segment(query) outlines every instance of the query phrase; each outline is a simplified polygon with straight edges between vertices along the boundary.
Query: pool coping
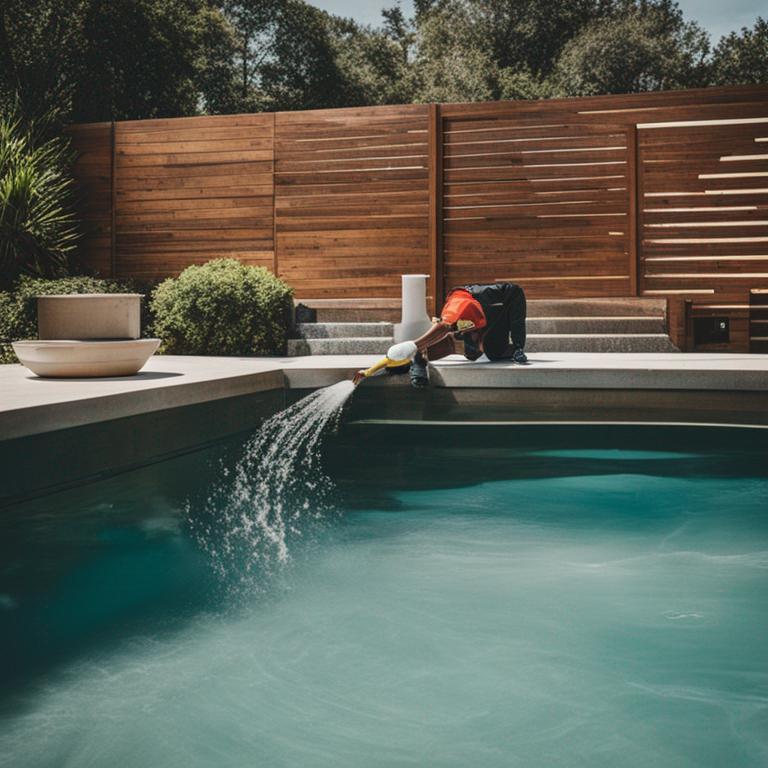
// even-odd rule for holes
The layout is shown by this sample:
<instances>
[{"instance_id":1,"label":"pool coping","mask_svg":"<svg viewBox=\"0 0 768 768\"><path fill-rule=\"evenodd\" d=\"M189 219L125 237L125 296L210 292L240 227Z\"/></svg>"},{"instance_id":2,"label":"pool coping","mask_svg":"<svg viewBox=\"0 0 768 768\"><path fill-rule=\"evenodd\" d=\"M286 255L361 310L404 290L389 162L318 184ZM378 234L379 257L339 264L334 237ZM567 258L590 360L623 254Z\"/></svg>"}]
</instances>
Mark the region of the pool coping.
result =
<instances>
[{"instance_id":1,"label":"pool coping","mask_svg":"<svg viewBox=\"0 0 768 768\"><path fill-rule=\"evenodd\" d=\"M92 379L47 379L36 376L21 365L0 365L0 441L25 437L78 426L247 395L268 390L312 390L350 378L355 371L378 362L380 355L339 355L275 358L188 357L155 355L136 376ZM493 392L532 390L598 390L756 393L768 393L768 355L717 353L590 353L532 353L527 366L510 363L471 363L456 355L430 365L430 380L434 390L476 391L486 402L493 399ZM425 398L423 392L409 388L406 377L380 377L364 380L360 390L401 387L400 398Z\"/></svg>"},{"instance_id":2,"label":"pool coping","mask_svg":"<svg viewBox=\"0 0 768 768\"><path fill-rule=\"evenodd\" d=\"M378 354L283 358L220 358L153 356L136 376L90 379L54 379L38 377L20 365L0 365L0 510L32 497L51 494L205 448L234 437L250 435L262 421L313 390L350 379L354 372L371 366L381 358ZM538 423L549 428L571 424L659 424L750 426L738 436L722 430L725 441L768 444L768 356L723 354L532 353L529 366L509 363L471 363L457 356L430 365L430 388L413 390L407 376L379 376L363 380L346 404L345 427L375 438L384 430L421 424L422 428L514 425L521 429Z\"/></svg>"}]
</instances>

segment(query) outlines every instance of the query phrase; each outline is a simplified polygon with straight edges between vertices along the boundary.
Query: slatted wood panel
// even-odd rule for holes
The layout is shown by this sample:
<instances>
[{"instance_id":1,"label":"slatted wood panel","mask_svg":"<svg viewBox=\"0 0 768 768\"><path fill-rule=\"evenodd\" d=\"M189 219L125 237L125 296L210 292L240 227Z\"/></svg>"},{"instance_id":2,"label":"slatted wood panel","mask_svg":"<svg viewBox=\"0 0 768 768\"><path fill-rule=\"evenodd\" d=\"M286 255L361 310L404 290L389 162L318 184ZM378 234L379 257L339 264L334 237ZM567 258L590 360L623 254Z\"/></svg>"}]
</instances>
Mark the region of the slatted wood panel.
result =
<instances>
[{"instance_id":1,"label":"slatted wood panel","mask_svg":"<svg viewBox=\"0 0 768 768\"><path fill-rule=\"evenodd\" d=\"M73 173L77 187L76 196L76 211L83 228L83 236L79 244L76 258L79 263L104 278L112 275L112 213L113 209L112 192L112 123L102 123L72 127L69 134L78 154Z\"/></svg>"},{"instance_id":2,"label":"slatted wood panel","mask_svg":"<svg viewBox=\"0 0 768 768\"><path fill-rule=\"evenodd\" d=\"M130 276L146 280L176 275L190 264L201 264L216 258L235 258L248 265L274 267L273 173L273 115L241 115L236 116L129 122L118 124L116 132L116 276Z\"/></svg>"},{"instance_id":3,"label":"slatted wood panel","mask_svg":"<svg viewBox=\"0 0 768 768\"><path fill-rule=\"evenodd\" d=\"M627 127L620 125L571 122L570 115L556 114L539 117L459 118L444 120L443 262L445 287L476 281L510 280L522 284L529 296L626 296L630 290L630 177Z\"/></svg>"},{"instance_id":4,"label":"slatted wood panel","mask_svg":"<svg viewBox=\"0 0 768 768\"><path fill-rule=\"evenodd\" d=\"M88 234L81 251L86 262L103 273L153 279L177 274L188 265L223 256L269 267L293 285L299 298L394 298L400 295L400 274L430 273L432 301L437 304L450 286L472 281L515 280L533 297L656 295L692 299L691 314L728 314L736 350L749 347L749 291L767 289L768 85L534 102L408 106L122 123L115 126L113 179L111 125L77 126L71 132L81 154L76 171L83 190Z\"/></svg>"},{"instance_id":5,"label":"slatted wood panel","mask_svg":"<svg viewBox=\"0 0 768 768\"><path fill-rule=\"evenodd\" d=\"M649 295L685 296L693 299L693 315L726 316L730 318L730 350L749 351L749 294L752 289L768 287L768 120L767 116L742 119L731 117L704 123L698 121L663 127L649 126L642 128L639 135L639 153L643 178L641 291Z\"/></svg>"},{"instance_id":6,"label":"slatted wood panel","mask_svg":"<svg viewBox=\"0 0 768 768\"><path fill-rule=\"evenodd\" d=\"M298 297L399 297L401 290L401 274L429 272L429 219L428 106L410 106L276 114L275 177L275 208L278 275L294 286Z\"/></svg>"}]
</instances>

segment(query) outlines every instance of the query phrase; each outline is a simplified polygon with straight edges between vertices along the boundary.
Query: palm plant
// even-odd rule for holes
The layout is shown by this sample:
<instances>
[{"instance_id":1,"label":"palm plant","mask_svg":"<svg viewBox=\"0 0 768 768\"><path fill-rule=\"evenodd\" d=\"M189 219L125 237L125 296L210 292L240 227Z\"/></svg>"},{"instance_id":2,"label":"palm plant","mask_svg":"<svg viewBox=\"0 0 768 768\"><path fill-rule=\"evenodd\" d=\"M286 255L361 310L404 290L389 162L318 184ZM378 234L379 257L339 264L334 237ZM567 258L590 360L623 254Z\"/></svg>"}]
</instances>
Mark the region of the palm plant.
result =
<instances>
[{"instance_id":1,"label":"palm plant","mask_svg":"<svg viewBox=\"0 0 768 768\"><path fill-rule=\"evenodd\" d=\"M22 120L11 116L0 116L0 288L10 288L16 279L23 274L39 277L58 277L67 274L68 257L75 247L79 233L74 214L69 206L74 184L68 172L74 158L68 141L62 138L43 138L40 130L25 125Z\"/></svg>"}]
</instances>

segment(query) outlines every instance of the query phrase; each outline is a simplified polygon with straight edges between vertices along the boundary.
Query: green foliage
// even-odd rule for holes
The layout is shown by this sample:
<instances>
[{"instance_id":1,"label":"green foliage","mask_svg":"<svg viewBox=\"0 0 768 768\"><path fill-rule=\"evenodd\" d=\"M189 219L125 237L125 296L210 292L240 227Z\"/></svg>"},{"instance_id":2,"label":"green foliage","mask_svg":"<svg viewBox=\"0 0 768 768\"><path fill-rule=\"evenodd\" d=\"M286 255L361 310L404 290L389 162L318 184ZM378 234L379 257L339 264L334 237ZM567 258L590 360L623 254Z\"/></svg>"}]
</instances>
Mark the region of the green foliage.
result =
<instances>
[{"instance_id":1,"label":"green foliage","mask_svg":"<svg viewBox=\"0 0 768 768\"><path fill-rule=\"evenodd\" d=\"M641 92L700 87L706 85L706 56L710 52L706 34L694 24L686 24L675 4L661 3L632 8L609 20L588 25L564 47L556 65L553 77L555 94L565 96L579 96Z\"/></svg>"},{"instance_id":2,"label":"green foliage","mask_svg":"<svg viewBox=\"0 0 768 768\"><path fill-rule=\"evenodd\" d=\"M142 291L131 281L123 281L102 279L91 277L67 277L59 279L44 279L22 276L11 291L0 292L0 340L7 342L31 339L36 339L38 335L37 324L37 297L43 295L58 295L104 293L136 293ZM0 346L0 363L14 363L18 361L9 343ZM146 302L142 299L143 307L143 327L146 321Z\"/></svg>"},{"instance_id":3,"label":"green foliage","mask_svg":"<svg viewBox=\"0 0 768 768\"><path fill-rule=\"evenodd\" d=\"M326 108L345 106L343 79L337 65L332 44L328 15L302 0L223 0L219 4L233 29L235 42L231 55L235 84L234 93L238 111L281 111Z\"/></svg>"},{"instance_id":4,"label":"green foliage","mask_svg":"<svg viewBox=\"0 0 768 768\"><path fill-rule=\"evenodd\" d=\"M615 10L621 0L562 0L554 4L549 0L461 0L466 7L469 20L489 49L491 57L500 70L524 71L538 77L547 76L564 45L587 23L599 21Z\"/></svg>"},{"instance_id":5,"label":"green foliage","mask_svg":"<svg viewBox=\"0 0 768 768\"><path fill-rule=\"evenodd\" d=\"M408 58L408 52L413 41L413 35L407 32L402 15L395 14L386 32L363 27L351 20L332 17L329 21L330 39L341 84L342 96L346 106L368 106L411 103L413 96L413 80Z\"/></svg>"},{"instance_id":6,"label":"green foliage","mask_svg":"<svg viewBox=\"0 0 768 768\"><path fill-rule=\"evenodd\" d=\"M63 13L60 0L4 0L0 5L0 115L22 115L30 123L53 115L60 124L68 120L72 90L77 78L77 67L72 54L82 48L81 23L82 15L89 0L69 0Z\"/></svg>"},{"instance_id":7,"label":"green foliage","mask_svg":"<svg viewBox=\"0 0 768 768\"><path fill-rule=\"evenodd\" d=\"M759 16L753 29L743 28L740 35L734 32L721 40L714 53L712 68L711 84L724 86L733 85L768 84L768 23Z\"/></svg>"},{"instance_id":8,"label":"green foliage","mask_svg":"<svg viewBox=\"0 0 768 768\"><path fill-rule=\"evenodd\" d=\"M418 82L416 101L425 103L434 102L442 103L488 101L496 100L499 96L499 68L482 27L474 23L468 2L462 0L439 5L423 15L418 31L418 48L416 64L416 74Z\"/></svg>"},{"instance_id":9,"label":"green foliage","mask_svg":"<svg viewBox=\"0 0 768 768\"><path fill-rule=\"evenodd\" d=\"M155 318L153 333L162 340L161 353L188 355L284 355L293 314L293 289L263 268L245 266L232 259L218 259L201 266L190 266L177 277L162 282L153 293L150 306Z\"/></svg>"},{"instance_id":10,"label":"green foliage","mask_svg":"<svg viewBox=\"0 0 768 768\"><path fill-rule=\"evenodd\" d=\"M543 98L550 96L546 80L562 48L585 23L606 16L619 0L570 0L554 4L546 0L437 0L432 3L422 3L417 10L418 40L416 62L419 81L417 101L492 101L500 99Z\"/></svg>"},{"instance_id":11,"label":"green foliage","mask_svg":"<svg viewBox=\"0 0 768 768\"><path fill-rule=\"evenodd\" d=\"M341 107L346 105L343 90L343 82L335 58L328 26L328 15L301 0L282 0L277 15L275 56L264 62L261 71L261 85L267 109L277 111L305 110Z\"/></svg>"},{"instance_id":12,"label":"green foliage","mask_svg":"<svg viewBox=\"0 0 768 768\"><path fill-rule=\"evenodd\" d=\"M230 79L229 63L231 31L219 10L206 0L66 0L6 0L0 4L0 112L9 103L20 105L34 118L39 112L59 111L62 123L137 119L194 115L211 102L224 102L227 85L221 81Z\"/></svg>"},{"instance_id":13,"label":"green foliage","mask_svg":"<svg viewBox=\"0 0 768 768\"><path fill-rule=\"evenodd\" d=\"M414 17L408 20L397 3L383 10L380 29L321 12L308 0L15 0L0 1L0 116L21 108L26 119L53 113L59 124L246 112L297 110L423 102L491 101L632 92L726 85L765 83L768 76L768 24L759 18L754 28L729 35L711 56L708 37L697 24L686 22L676 0L441 0L413 0Z\"/></svg>"},{"instance_id":14,"label":"green foliage","mask_svg":"<svg viewBox=\"0 0 768 768\"><path fill-rule=\"evenodd\" d=\"M21 274L50 277L67 274L68 257L76 245L78 233L74 216L69 207L74 182L68 173L74 157L66 140L57 138L45 140L34 128L25 127L19 118L0 117L0 288L9 288Z\"/></svg>"},{"instance_id":15,"label":"green foliage","mask_svg":"<svg viewBox=\"0 0 768 768\"><path fill-rule=\"evenodd\" d=\"M107 4L91 0L82 19L83 49L73 54L77 61L78 75L73 100L73 122L82 122L177 117L197 114L200 98L199 84L216 64L217 39L229 33L223 21L205 0L111 0Z\"/></svg>"},{"instance_id":16,"label":"green foliage","mask_svg":"<svg viewBox=\"0 0 768 768\"><path fill-rule=\"evenodd\" d=\"M264 108L261 90L261 69L264 63L275 56L279 0L223 0L219 4L232 30L232 45L229 52L232 76L232 103L234 112L249 112L260 111Z\"/></svg>"}]
</instances>

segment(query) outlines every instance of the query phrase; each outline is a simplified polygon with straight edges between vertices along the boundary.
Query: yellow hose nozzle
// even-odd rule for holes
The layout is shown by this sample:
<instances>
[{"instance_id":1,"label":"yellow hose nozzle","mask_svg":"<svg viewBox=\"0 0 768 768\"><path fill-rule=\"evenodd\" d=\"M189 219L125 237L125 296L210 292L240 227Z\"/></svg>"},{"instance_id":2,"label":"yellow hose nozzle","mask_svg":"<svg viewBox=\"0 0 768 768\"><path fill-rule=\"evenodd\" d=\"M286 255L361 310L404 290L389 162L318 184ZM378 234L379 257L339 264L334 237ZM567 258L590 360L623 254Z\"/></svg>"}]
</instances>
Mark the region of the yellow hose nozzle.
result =
<instances>
[{"instance_id":1,"label":"yellow hose nozzle","mask_svg":"<svg viewBox=\"0 0 768 768\"><path fill-rule=\"evenodd\" d=\"M390 347L385 358L363 372L363 378L367 377L387 366L392 367L400 366L409 363L417 351L417 347L414 341L405 341Z\"/></svg>"}]
</instances>

